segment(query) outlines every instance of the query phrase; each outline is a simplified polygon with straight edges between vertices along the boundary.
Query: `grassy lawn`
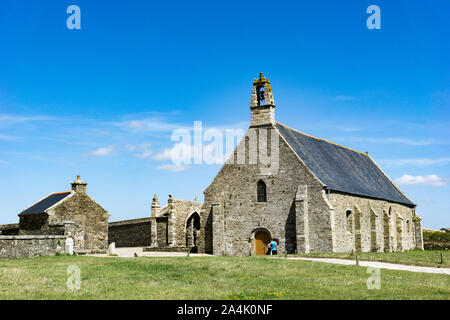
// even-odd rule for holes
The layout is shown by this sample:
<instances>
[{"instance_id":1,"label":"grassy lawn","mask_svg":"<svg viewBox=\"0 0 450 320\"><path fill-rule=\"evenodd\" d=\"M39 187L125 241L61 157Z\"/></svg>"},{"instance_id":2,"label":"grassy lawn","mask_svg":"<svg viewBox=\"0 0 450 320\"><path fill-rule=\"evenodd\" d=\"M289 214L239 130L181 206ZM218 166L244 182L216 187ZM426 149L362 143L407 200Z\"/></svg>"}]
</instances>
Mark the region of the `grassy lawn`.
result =
<instances>
[{"instance_id":1,"label":"grassy lawn","mask_svg":"<svg viewBox=\"0 0 450 320\"><path fill-rule=\"evenodd\" d=\"M186 257L156 258L146 257L132 258L72 256L56 256L28 259L0 260L0 299L450 299L450 277L446 275L439 275L385 270L381 270L381 290L368 290L366 284L369 275L365 267L335 265L305 261L252 257L241 258L231 257ZM66 287L67 269L71 265L77 265L81 271L81 290L71 292Z\"/></svg>"},{"instance_id":2,"label":"grassy lawn","mask_svg":"<svg viewBox=\"0 0 450 320\"><path fill-rule=\"evenodd\" d=\"M352 255L349 253L320 253L300 254L296 256L320 258L335 258L356 260L355 255L357 255L360 260L371 261L375 261L411 265L450 268L450 253L446 250L411 250L412 251L386 253L376 252L359 252ZM440 264L441 259L439 255L443 253L444 263Z\"/></svg>"}]
</instances>

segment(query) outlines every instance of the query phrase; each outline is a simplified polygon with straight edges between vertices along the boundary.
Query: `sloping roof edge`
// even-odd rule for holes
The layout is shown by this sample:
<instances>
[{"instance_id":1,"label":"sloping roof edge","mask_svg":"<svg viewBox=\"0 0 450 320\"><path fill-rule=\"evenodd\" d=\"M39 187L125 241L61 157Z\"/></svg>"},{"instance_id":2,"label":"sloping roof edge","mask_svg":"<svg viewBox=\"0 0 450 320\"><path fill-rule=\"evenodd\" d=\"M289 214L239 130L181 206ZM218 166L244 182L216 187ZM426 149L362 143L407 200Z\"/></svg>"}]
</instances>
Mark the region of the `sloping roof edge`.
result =
<instances>
[{"instance_id":1,"label":"sloping roof edge","mask_svg":"<svg viewBox=\"0 0 450 320\"><path fill-rule=\"evenodd\" d=\"M31 205L20 211L18 215L25 214L23 213L28 210L40 202L44 200L53 195L58 194L68 193L69 195L60 200L52 205L41 212L38 213L47 213L48 210L58 205L68 198L72 196L75 193L72 191L66 191L68 192L51 193L42 198L35 202ZM24 213L26 214L32 214L34 213Z\"/></svg>"},{"instance_id":2,"label":"sloping roof edge","mask_svg":"<svg viewBox=\"0 0 450 320\"><path fill-rule=\"evenodd\" d=\"M403 195L403 197L404 197L411 202L414 206L415 207L418 205L410 199L397 185L381 168L370 155L367 155L369 158L374 164L383 174L391 183L397 191Z\"/></svg>"},{"instance_id":3,"label":"sloping roof edge","mask_svg":"<svg viewBox=\"0 0 450 320\"><path fill-rule=\"evenodd\" d=\"M276 121L276 128L279 129L283 128L286 132L279 132L285 142L286 142L302 162L324 186L326 188L333 191L376 199L388 201L414 207L416 206L384 172L369 155L342 145L304 133ZM373 173L377 172L378 178L382 177L385 179L384 186L388 188L386 192L379 192L370 188L372 187L365 187L361 184L361 192L357 192L354 187L349 188L345 186L345 182L349 182L349 177L330 174L334 171L325 171L333 168L317 166L315 171L319 170L318 173L326 174L325 178L330 180L330 178L337 179L335 183L328 184L326 180L321 179L319 175L314 172L314 168L307 164L305 161L316 163L314 156L310 152L315 150L305 149L304 142L290 136L293 134L305 137L311 141L318 141L318 151L328 155L335 150L342 150L348 157L352 154L358 154L359 160L353 163L357 165L362 161L367 164L367 159L373 166L372 171L369 165L367 169ZM297 146L293 146L289 141L288 137L292 139L292 143L301 143ZM324 145L333 145L332 149L323 148ZM302 160L301 153L308 158L306 160ZM359 176L366 180L365 183L369 182L366 176ZM344 180L338 180L341 176ZM297 152L295 147L300 148ZM285 138L284 134L289 135ZM316 147L315 142L312 146ZM399 193L396 196L395 192Z\"/></svg>"}]
</instances>

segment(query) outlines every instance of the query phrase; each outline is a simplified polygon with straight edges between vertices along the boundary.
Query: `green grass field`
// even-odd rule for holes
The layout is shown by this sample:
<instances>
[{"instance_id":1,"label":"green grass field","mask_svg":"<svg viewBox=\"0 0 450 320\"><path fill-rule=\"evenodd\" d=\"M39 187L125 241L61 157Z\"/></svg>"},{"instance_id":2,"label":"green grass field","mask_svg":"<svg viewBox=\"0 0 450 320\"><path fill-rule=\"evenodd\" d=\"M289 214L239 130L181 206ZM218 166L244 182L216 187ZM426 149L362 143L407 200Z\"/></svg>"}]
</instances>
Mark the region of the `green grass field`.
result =
<instances>
[{"instance_id":1,"label":"green grass field","mask_svg":"<svg viewBox=\"0 0 450 320\"><path fill-rule=\"evenodd\" d=\"M356 254L360 260L385 262L409 265L450 268L450 253L446 250L411 250L412 251L386 253L374 252L360 252L351 254L349 253L319 253L301 254L296 256L320 258L331 258L350 259L355 260ZM441 263L441 252L443 255L443 263Z\"/></svg>"},{"instance_id":2,"label":"green grass field","mask_svg":"<svg viewBox=\"0 0 450 320\"><path fill-rule=\"evenodd\" d=\"M264 257L260 258L212 257L153 258L149 257L132 258L73 256L56 256L28 259L0 260L0 299L450 299L450 276L441 275L381 270L381 289L368 290L366 282L370 275L365 267L335 265L303 261ZM66 288L67 268L72 265L78 266L81 271L81 290L71 291Z\"/></svg>"}]
</instances>

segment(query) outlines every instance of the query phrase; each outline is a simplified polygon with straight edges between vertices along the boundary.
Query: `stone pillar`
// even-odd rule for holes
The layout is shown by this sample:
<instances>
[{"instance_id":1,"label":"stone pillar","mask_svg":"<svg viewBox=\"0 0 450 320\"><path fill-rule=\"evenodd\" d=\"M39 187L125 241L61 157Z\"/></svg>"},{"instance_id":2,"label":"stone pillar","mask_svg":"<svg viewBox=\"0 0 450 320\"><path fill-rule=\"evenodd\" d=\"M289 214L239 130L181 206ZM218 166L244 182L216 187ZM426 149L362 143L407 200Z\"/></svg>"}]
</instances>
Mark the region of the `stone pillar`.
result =
<instances>
[{"instance_id":1,"label":"stone pillar","mask_svg":"<svg viewBox=\"0 0 450 320\"><path fill-rule=\"evenodd\" d=\"M415 241L415 247L418 249L424 250L423 235L421 219L416 215L414 215L413 218L414 229Z\"/></svg>"},{"instance_id":2,"label":"stone pillar","mask_svg":"<svg viewBox=\"0 0 450 320\"><path fill-rule=\"evenodd\" d=\"M213 255L223 255L225 252L225 244L224 225L224 221L221 207L219 203L213 203L212 206L213 228Z\"/></svg>"},{"instance_id":3,"label":"stone pillar","mask_svg":"<svg viewBox=\"0 0 450 320\"><path fill-rule=\"evenodd\" d=\"M397 251L399 251L403 252L403 219L397 212L396 217L396 222L397 240Z\"/></svg>"},{"instance_id":4,"label":"stone pillar","mask_svg":"<svg viewBox=\"0 0 450 320\"><path fill-rule=\"evenodd\" d=\"M361 220L362 212L360 208L356 205L355 206L355 213L354 217L355 225L355 234L354 238L355 244L355 252L361 252L362 250L362 245L361 224Z\"/></svg>"},{"instance_id":5,"label":"stone pillar","mask_svg":"<svg viewBox=\"0 0 450 320\"><path fill-rule=\"evenodd\" d=\"M168 240L167 242L168 246L172 246L175 238L174 231L175 233L174 226L175 228L174 223L176 213L174 209L174 201L171 194L169 194L168 205L168 213L167 228Z\"/></svg>"},{"instance_id":6,"label":"stone pillar","mask_svg":"<svg viewBox=\"0 0 450 320\"><path fill-rule=\"evenodd\" d=\"M158 245L157 229L157 225L156 216L152 216L150 220L151 224L151 247L157 247Z\"/></svg>"},{"instance_id":7,"label":"stone pillar","mask_svg":"<svg viewBox=\"0 0 450 320\"><path fill-rule=\"evenodd\" d=\"M383 226L384 246L384 251L387 252L392 252L391 240L390 229L390 217L388 213L384 210L383 211Z\"/></svg>"},{"instance_id":8,"label":"stone pillar","mask_svg":"<svg viewBox=\"0 0 450 320\"><path fill-rule=\"evenodd\" d=\"M296 252L299 253L310 253L309 230L308 203L307 200L307 186L303 185L298 187L294 202L295 207L296 227L296 241L297 245Z\"/></svg>"},{"instance_id":9,"label":"stone pillar","mask_svg":"<svg viewBox=\"0 0 450 320\"><path fill-rule=\"evenodd\" d=\"M374 209L370 205L370 244L371 248L369 249L373 252L377 252L378 251L377 236L377 231L376 222L377 216Z\"/></svg>"},{"instance_id":10,"label":"stone pillar","mask_svg":"<svg viewBox=\"0 0 450 320\"><path fill-rule=\"evenodd\" d=\"M151 215L152 217L156 217L158 213L160 208L160 204L158 200L157 194L155 193L152 201L151 208Z\"/></svg>"},{"instance_id":11,"label":"stone pillar","mask_svg":"<svg viewBox=\"0 0 450 320\"><path fill-rule=\"evenodd\" d=\"M158 246L157 227L157 223L156 218L158 213L160 209L160 204L158 200L157 194L155 192L153 199L152 198L151 211L151 217L150 221L151 225L151 242L150 246L152 247L156 247Z\"/></svg>"}]
</instances>

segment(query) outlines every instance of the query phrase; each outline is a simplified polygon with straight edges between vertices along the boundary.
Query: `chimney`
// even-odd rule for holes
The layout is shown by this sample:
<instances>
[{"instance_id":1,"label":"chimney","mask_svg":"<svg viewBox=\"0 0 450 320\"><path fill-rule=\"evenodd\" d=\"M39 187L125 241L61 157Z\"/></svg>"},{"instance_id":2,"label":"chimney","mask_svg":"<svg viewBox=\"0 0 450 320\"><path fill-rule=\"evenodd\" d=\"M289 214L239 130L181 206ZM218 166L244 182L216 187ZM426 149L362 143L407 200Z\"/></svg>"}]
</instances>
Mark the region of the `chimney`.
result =
<instances>
[{"instance_id":1,"label":"chimney","mask_svg":"<svg viewBox=\"0 0 450 320\"><path fill-rule=\"evenodd\" d=\"M86 194L87 183L83 181L80 179L80 175L77 175L77 179L72 183L71 182L72 188L72 190L78 193L81 193Z\"/></svg>"},{"instance_id":2,"label":"chimney","mask_svg":"<svg viewBox=\"0 0 450 320\"><path fill-rule=\"evenodd\" d=\"M155 218L160 208L160 204L158 200L157 194L155 192L153 199L151 207L151 216Z\"/></svg>"},{"instance_id":3,"label":"chimney","mask_svg":"<svg viewBox=\"0 0 450 320\"><path fill-rule=\"evenodd\" d=\"M272 90L269 79L267 79L262 75L264 74L260 72L259 79L254 79L252 91L251 104L251 122L250 127L255 127L266 126L275 124L275 114L274 110L275 106L274 101Z\"/></svg>"}]
</instances>

